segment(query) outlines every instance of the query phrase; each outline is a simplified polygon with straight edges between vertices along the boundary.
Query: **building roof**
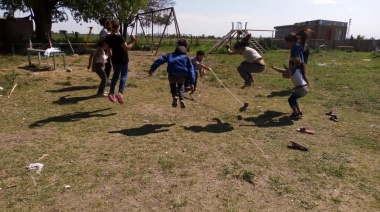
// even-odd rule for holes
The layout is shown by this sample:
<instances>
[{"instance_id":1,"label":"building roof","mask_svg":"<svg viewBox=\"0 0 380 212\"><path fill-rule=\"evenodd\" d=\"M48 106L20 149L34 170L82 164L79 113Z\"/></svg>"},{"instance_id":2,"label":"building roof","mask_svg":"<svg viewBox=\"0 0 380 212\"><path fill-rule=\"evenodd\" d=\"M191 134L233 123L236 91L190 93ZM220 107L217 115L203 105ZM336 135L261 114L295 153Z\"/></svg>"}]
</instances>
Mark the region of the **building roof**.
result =
<instances>
[{"instance_id":1,"label":"building roof","mask_svg":"<svg viewBox=\"0 0 380 212\"><path fill-rule=\"evenodd\" d=\"M286 25L273 27L276 29L276 28L280 28L296 26L311 26L316 25L333 26L340 26L347 27L348 23L346 22L334 21L318 19L318 20L307 21L303 22L296 23L293 25Z\"/></svg>"}]
</instances>

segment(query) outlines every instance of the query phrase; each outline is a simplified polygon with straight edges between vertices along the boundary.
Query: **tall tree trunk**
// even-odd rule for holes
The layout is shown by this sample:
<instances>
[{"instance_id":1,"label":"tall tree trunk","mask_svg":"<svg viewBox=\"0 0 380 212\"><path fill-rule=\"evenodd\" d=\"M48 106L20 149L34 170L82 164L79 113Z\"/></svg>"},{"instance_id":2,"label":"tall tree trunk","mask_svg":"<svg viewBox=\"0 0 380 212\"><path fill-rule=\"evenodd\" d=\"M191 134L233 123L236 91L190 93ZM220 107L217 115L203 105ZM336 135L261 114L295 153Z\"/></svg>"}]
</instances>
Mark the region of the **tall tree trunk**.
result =
<instances>
[{"instance_id":1,"label":"tall tree trunk","mask_svg":"<svg viewBox=\"0 0 380 212\"><path fill-rule=\"evenodd\" d=\"M48 37L49 35L51 39L52 19L52 13L49 9L45 8L45 5L41 4L32 8L34 14L35 32L35 40L39 42L46 42L48 41Z\"/></svg>"}]
</instances>

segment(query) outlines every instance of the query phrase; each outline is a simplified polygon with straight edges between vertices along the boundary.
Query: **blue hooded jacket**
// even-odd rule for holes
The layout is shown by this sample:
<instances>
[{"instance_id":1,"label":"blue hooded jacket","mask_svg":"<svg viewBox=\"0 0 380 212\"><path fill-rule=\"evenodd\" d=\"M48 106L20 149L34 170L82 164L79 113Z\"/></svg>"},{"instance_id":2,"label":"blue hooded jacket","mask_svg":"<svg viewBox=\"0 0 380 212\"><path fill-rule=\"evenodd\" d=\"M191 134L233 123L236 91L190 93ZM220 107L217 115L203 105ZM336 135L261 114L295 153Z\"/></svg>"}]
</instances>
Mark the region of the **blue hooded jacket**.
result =
<instances>
[{"instance_id":1,"label":"blue hooded jacket","mask_svg":"<svg viewBox=\"0 0 380 212\"><path fill-rule=\"evenodd\" d=\"M194 68L191 61L188 57L186 48L182 46L177 46L175 52L167 54L164 55L157 59L152 65L150 69L150 71L154 71L161 65L168 62L167 71L170 74L181 74L185 73L189 78L191 84L194 84L195 80L195 75Z\"/></svg>"}]
</instances>

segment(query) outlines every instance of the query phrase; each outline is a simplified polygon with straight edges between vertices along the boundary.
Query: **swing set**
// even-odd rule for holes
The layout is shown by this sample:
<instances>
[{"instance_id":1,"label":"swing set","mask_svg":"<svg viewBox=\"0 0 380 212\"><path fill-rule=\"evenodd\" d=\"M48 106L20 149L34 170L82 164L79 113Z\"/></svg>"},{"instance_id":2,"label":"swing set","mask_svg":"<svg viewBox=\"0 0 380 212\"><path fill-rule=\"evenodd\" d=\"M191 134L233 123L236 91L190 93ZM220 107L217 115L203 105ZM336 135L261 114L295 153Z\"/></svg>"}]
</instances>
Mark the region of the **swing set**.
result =
<instances>
[{"instance_id":1,"label":"swing set","mask_svg":"<svg viewBox=\"0 0 380 212\"><path fill-rule=\"evenodd\" d=\"M136 14L135 19L135 24L132 29L131 34L133 35L134 31L136 36L138 35L138 27L140 26L141 30L146 42L151 48L153 53L155 49L155 53L154 55L156 56L163 39L168 27L168 25L170 25L171 20L173 20L175 28L176 33L176 37L179 41L181 35L180 32L174 7L168 7L170 8L166 8L158 10L141 13ZM160 33L160 38L158 42L155 42L154 37L154 23L158 22L156 20L155 22L155 17L161 17L165 17L164 21L165 27L164 25L164 30ZM151 26L151 30L150 39L149 38L149 34L147 35L149 25ZM146 30L144 30L144 25L146 28ZM168 15L166 16L163 15Z\"/></svg>"}]
</instances>

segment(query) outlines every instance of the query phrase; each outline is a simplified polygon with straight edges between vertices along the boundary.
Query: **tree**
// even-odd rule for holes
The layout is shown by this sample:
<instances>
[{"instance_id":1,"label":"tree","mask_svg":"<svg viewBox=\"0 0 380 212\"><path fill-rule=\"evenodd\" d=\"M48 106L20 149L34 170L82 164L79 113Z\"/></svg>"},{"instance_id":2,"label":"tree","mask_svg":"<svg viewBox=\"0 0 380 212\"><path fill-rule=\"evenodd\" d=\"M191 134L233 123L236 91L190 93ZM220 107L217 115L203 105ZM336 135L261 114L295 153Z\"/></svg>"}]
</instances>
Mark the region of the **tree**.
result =
<instances>
[{"instance_id":1,"label":"tree","mask_svg":"<svg viewBox=\"0 0 380 212\"><path fill-rule=\"evenodd\" d=\"M74 18L77 22L82 21L87 22L93 20L99 20L100 18L107 17L117 19L122 23L123 23L122 27L124 30L120 29L125 37L126 32L126 28L134 24L136 14L140 12L148 12L172 6L175 4L173 0L107 0L99 1L95 3L88 1L84 0L80 1L76 0L71 5L71 11ZM165 19L164 15L159 18L155 17L154 19L159 23L163 23Z\"/></svg>"},{"instance_id":2,"label":"tree","mask_svg":"<svg viewBox=\"0 0 380 212\"><path fill-rule=\"evenodd\" d=\"M53 21L54 22L67 20L67 15L64 10L67 1L51 0L0 0L0 9L6 10L4 16L9 17L14 17L14 13L18 10L25 12L30 12L30 16L31 16L35 23L35 39L39 41L47 41L47 36L51 36L51 30Z\"/></svg>"},{"instance_id":3,"label":"tree","mask_svg":"<svg viewBox=\"0 0 380 212\"><path fill-rule=\"evenodd\" d=\"M365 36L363 35L359 35L361 34L357 35L357 38L355 39L360 40L364 40L365 38Z\"/></svg>"},{"instance_id":4,"label":"tree","mask_svg":"<svg viewBox=\"0 0 380 212\"><path fill-rule=\"evenodd\" d=\"M101 17L109 17L118 19L124 23L132 23L134 15L142 10L165 6L169 4L174 4L173 0L105 0L99 1L77 0L0 0L0 9L6 10L4 15L7 17L14 17L15 11L19 10L23 12L30 12L30 14L35 23L35 39L38 41L47 41L47 36L51 36L52 23L66 21L68 20L68 18L66 10L69 10L77 22L82 21L88 22L92 20L96 21Z\"/></svg>"}]
</instances>

